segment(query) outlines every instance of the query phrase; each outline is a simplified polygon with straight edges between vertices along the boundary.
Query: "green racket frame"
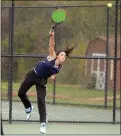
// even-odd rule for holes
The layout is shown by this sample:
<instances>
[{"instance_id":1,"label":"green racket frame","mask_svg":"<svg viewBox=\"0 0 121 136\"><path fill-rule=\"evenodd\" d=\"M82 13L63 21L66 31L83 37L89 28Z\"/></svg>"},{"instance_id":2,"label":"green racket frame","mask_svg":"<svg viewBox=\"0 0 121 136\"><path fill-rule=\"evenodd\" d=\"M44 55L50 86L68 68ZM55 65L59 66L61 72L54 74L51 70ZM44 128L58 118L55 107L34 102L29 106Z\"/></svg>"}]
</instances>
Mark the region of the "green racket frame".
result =
<instances>
[{"instance_id":1,"label":"green racket frame","mask_svg":"<svg viewBox=\"0 0 121 136\"><path fill-rule=\"evenodd\" d=\"M52 30L53 30L60 24L65 21L66 17L66 13L65 10L61 9L56 9L58 10L53 11L51 17L52 21L55 23L53 27L52 26Z\"/></svg>"}]
</instances>

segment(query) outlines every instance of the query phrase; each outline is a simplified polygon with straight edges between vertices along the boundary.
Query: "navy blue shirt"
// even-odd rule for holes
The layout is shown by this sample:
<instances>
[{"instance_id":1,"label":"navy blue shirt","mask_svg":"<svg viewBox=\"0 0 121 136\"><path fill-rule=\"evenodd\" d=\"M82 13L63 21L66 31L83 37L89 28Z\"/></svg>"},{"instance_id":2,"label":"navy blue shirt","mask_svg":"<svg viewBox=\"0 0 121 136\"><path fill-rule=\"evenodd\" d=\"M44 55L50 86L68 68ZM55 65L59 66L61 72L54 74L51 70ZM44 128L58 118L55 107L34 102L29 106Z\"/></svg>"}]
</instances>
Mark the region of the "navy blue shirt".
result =
<instances>
[{"instance_id":1,"label":"navy blue shirt","mask_svg":"<svg viewBox=\"0 0 121 136\"><path fill-rule=\"evenodd\" d=\"M60 66L56 68L55 65L55 61L56 59L49 61L48 61L47 57L44 61L40 61L35 68L34 68L36 73L38 77L43 78L48 78L52 75L57 74L60 70L62 66L63 65L58 65Z\"/></svg>"}]
</instances>

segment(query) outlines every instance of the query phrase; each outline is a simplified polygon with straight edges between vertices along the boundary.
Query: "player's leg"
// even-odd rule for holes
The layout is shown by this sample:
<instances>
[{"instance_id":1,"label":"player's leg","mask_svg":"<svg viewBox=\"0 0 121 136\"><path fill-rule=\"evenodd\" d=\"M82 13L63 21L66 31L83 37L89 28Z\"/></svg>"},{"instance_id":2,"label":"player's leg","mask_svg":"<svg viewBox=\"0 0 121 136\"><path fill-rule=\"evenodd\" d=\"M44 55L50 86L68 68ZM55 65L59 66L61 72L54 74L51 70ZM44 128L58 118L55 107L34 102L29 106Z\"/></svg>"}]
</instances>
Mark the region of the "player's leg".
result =
<instances>
[{"instance_id":1,"label":"player's leg","mask_svg":"<svg viewBox=\"0 0 121 136\"><path fill-rule=\"evenodd\" d=\"M40 124L41 122L40 131L42 133L46 133L46 107L45 103L46 91L46 86L38 84L36 85L37 93L37 97L38 109L40 117Z\"/></svg>"},{"instance_id":2,"label":"player's leg","mask_svg":"<svg viewBox=\"0 0 121 136\"><path fill-rule=\"evenodd\" d=\"M18 96L19 96L21 100L24 105L25 109L26 114L27 112L26 120L28 120L30 118L31 114L30 114L33 109L33 107L32 107L30 102L26 94L28 90L29 90L32 85L34 85L34 78L32 76L32 72L30 71L27 75L25 79L22 83L20 87L18 92Z\"/></svg>"},{"instance_id":3,"label":"player's leg","mask_svg":"<svg viewBox=\"0 0 121 136\"><path fill-rule=\"evenodd\" d=\"M26 109L32 106L31 105L31 104L26 94L29 89L33 84L27 80L29 79L27 78L25 78L25 79L22 83L20 87L18 92L18 96L19 96L21 100L24 105L24 106Z\"/></svg>"}]
</instances>

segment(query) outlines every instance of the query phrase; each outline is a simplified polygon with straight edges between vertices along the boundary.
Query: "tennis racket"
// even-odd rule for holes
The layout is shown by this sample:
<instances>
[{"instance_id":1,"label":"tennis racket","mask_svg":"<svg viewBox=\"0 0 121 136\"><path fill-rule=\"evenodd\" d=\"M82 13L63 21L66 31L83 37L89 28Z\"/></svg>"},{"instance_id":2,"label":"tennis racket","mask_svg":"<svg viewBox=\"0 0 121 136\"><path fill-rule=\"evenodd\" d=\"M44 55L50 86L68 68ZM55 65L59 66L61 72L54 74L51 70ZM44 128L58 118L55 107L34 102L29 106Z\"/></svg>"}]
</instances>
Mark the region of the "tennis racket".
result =
<instances>
[{"instance_id":1,"label":"tennis racket","mask_svg":"<svg viewBox=\"0 0 121 136\"><path fill-rule=\"evenodd\" d=\"M51 19L54 24L52 28L52 30L53 32L55 28L63 22L64 22L66 18L66 14L65 10L61 9L56 9L56 10L52 12Z\"/></svg>"},{"instance_id":2,"label":"tennis racket","mask_svg":"<svg viewBox=\"0 0 121 136\"><path fill-rule=\"evenodd\" d=\"M51 29L51 31L54 31L57 26L61 24L61 23L65 21L66 17L66 13L65 10L61 9L57 9L53 11L51 15L51 18L53 25ZM44 41L48 38L48 34L43 40Z\"/></svg>"}]
</instances>

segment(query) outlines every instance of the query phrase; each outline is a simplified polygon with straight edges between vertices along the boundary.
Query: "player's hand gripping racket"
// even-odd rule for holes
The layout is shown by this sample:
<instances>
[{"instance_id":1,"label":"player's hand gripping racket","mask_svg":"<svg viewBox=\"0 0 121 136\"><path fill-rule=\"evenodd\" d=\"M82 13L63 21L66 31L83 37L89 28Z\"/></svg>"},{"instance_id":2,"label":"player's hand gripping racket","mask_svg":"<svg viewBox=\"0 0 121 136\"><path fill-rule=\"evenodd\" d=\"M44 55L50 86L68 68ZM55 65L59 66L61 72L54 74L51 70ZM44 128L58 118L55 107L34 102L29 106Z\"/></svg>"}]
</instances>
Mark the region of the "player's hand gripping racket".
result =
<instances>
[{"instance_id":1,"label":"player's hand gripping racket","mask_svg":"<svg viewBox=\"0 0 121 136\"><path fill-rule=\"evenodd\" d=\"M61 9L56 9L56 10L52 12L51 19L54 24L53 28L52 26L52 30L53 32L55 28L63 22L64 22L66 18L66 14L65 10Z\"/></svg>"}]
</instances>

